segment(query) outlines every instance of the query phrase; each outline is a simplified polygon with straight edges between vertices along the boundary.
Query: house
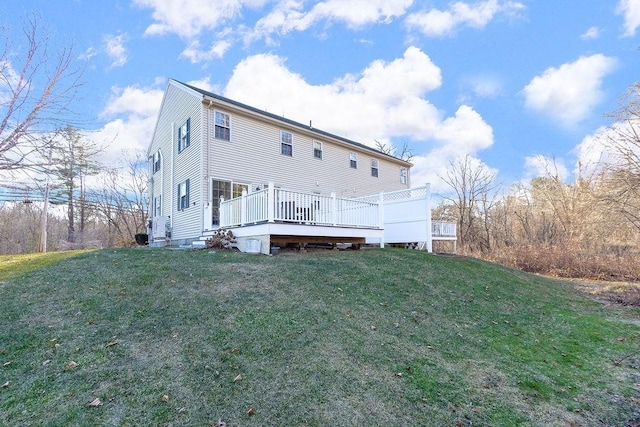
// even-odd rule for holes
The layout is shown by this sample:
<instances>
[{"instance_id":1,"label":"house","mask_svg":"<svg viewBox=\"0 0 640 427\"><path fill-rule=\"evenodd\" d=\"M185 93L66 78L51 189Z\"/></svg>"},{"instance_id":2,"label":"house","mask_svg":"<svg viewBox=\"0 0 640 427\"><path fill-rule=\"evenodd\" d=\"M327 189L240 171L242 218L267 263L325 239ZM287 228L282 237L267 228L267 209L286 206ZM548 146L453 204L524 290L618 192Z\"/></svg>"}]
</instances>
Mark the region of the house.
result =
<instances>
[{"instance_id":1,"label":"house","mask_svg":"<svg viewBox=\"0 0 640 427\"><path fill-rule=\"evenodd\" d=\"M431 231L428 186L421 190L411 189L410 163L354 141L315 128L241 103L175 80L169 80L162 102L149 150L149 190L150 246L201 244L219 228L232 229L241 251L259 246L259 252L267 253L272 244L324 242L329 243L391 243L389 236L385 237L385 217L387 233L399 224L412 236L408 241L427 242L430 249ZM417 202L419 208L403 206L393 224L388 221L393 217L391 199ZM411 234L417 219L422 232Z\"/></svg>"}]
</instances>

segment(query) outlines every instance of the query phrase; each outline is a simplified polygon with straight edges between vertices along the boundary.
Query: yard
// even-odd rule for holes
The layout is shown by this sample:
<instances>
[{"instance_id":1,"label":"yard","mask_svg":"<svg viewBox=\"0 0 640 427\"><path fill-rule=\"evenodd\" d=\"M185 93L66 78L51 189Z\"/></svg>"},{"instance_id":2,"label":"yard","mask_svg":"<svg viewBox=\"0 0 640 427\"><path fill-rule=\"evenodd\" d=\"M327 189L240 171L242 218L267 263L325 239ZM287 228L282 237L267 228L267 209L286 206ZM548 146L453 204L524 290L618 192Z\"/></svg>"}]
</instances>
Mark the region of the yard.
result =
<instances>
[{"instance_id":1,"label":"yard","mask_svg":"<svg viewBox=\"0 0 640 427\"><path fill-rule=\"evenodd\" d=\"M576 289L575 283L547 279L478 260L397 249L284 253L273 257L222 251L121 249L0 257L0 426L50 425L287 426L367 425L406 426L640 426L640 309L600 303Z\"/></svg>"}]
</instances>

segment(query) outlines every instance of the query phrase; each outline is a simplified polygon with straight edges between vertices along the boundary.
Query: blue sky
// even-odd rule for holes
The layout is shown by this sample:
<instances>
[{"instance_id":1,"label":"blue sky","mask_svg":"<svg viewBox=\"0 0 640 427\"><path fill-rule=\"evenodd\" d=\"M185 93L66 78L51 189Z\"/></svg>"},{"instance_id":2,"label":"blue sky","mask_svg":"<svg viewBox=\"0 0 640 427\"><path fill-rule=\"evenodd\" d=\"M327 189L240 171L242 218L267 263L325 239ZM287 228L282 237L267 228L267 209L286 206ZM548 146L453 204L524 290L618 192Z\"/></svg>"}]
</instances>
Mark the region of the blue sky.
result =
<instances>
[{"instance_id":1,"label":"blue sky","mask_svg":"<svg viewBox=\"0 0 640 427\"><path fill-rule=\"evenodd\" d=\"M565 0L561 1L511 0L328 0L315 2L299 0L132 0L99 1L79 0L32 0L24 3L4 2L0 6L0 23L12 38L13 60L19 64L21 24L29 14L37 14L50 37L50 48L72 43L78 65L85 64L84 87L73 109L82 113L83 126L97 144L109 143L103 161L116 164L124 151L144 151L149 143L167 79L173 78L292 119L373 146L378 141L398 146L407 143L414 154L411 184L432 183L436 191L444 189L439 177L452 159L469 154L497 173L498 181L506 185L541 175L553 160L559 173L571 181L578 165L599 158L601 148L594 141L612 121L605 115L617 109L619 98L640 76L640 0Z\"/></svg>"}]
</instances>

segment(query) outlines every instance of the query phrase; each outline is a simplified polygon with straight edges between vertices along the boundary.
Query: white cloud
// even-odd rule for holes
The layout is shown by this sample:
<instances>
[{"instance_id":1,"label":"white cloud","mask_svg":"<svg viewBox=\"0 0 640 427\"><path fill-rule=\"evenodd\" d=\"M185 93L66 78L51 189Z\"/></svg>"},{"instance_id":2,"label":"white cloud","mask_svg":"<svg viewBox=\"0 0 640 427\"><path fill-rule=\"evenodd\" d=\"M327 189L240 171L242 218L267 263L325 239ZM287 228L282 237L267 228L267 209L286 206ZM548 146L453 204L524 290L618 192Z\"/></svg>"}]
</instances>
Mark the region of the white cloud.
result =
<instances>
[{"instance_id":1,"label":"white cloud","mask_svg":"<svg viewBox=\"0 0 640 427\"><path fill-rule=\"evenodd\" d=\"M513 1L486 0L471 4L459 1L451 4L448 10L431 9L427 11L409 15L406 20L406 24L409 28L418 30L426 36L435 37L440 37L448 35L454 32L458 27L465 26L475 28L484 28L497 14L515 15L519 14L525 7L522 3Z\"/></svg>"},{"instance_id":2,"label":"white cloud","mask_svg":"<svg viewBox=\"0 0 640 427\"><path fill-rule=\"evenodd\" d=\"M197 63L214 59L219 59L223 58L226 52L231 48L233 44L230 40L224 39L219 39L212 44L209 50L200 50L200 42L194 39L180 55L188 59L189 59L191 63Z\"/></svg>"},{"instance_id":3,"label":"white cloud","mask_svg":"<svg viewBox=\"0 0 640 427\"><path fill-rule=\"evenodd\" d=\"M247 33L244 41L252 41L265 36L269 41L270 34L275 33L282 35L295 31L302 31L306 30L315 24L322 21L331 22L335 21L344 23L349 27L356 28L375 23L388 23L394 18L404 15L414 0L327 0L316 3L309 11L304 11L304 1L288 0L280 0L270 13L260 19L252 30Z\"/></svg>"},{"instance_id":4,"label":"white cloud","mask_svg":"<svg viewBox=\"0 0 640 427\"><path fill-rule=\"evenodd\" d=\"M124 44L127 40L126 34L121 34L114 35L107 35L105 38L105 49L107 54L112 60L111 67L120 67L126 64L128 57L127 49L125 48Z\"/></svg>"},{"instance_id":5,"label":"white cloud","mask_svg":"<svg viewBox=\"0 0 640 427\"><path fill-rule=\"evenodd\" d=\"M441 71L424 52L414 47L409 47L402 57L389 62L375 61L360 73L347 75L329 84L315 86L308 83L299 75L287 70L284 59L268 54L252 56L238 64L224 92L225 96L303 123L313 122L314 127L337 134L370 146L375 146L375 141L386 142L407 139L411 140L415 152L420 154L416 159L426 158L424 162L417 162L411 174L419 177L411 181L416 185L422 185L421 176L434 177L433 171L421 170L421 165L447 164L447 161L462 155L473 154L492 145L493 141L493 130L476 111L467 105L460 106L453 116L444 118L441 112L426 99L426 93L441 87Z\"/></svg>"},{"instance_id":6,"label":"white cloud","mask_svg":"<svg viewBox=\"0 0 640 427\"><path fill-rule=\"evenodd\" d=\"M530 82L523 90L525 97L525 104L528 109L544 114L567 126L573 126L589 116L594 108L601 100L603 95L601 90L602 80L615 68L616 59L599 54L595 54L587 57L581 57L574 62L562 64L559 68L552 67L545 70L543 74L535 77Z\"/></svg>"},{"instance_id":7,"label":"white cloud","mask_svg":"<svg viewBox=\"0 0 640 427\"><path fill-rule=\"evenodd\" d=\"M596 39L600 37L600 30L598 27L592 26L584 33L579 37L583 40L591 40Z\"/></svg>"},{"instance_id":8,"label":"white cloud","mask_svg":"<svg viewBox=\"0 0 640 427\"><path fill-rule=\"evenodd\" d=\"M541 155L535 155L525 157L524 173L524 177L527 182L536 177L558 177L561 182L563 182L569 177L569 171L562 159L548 157Z\"/></svg>"},{"instance_id":9,"label":"white cloud","mask_svg":"<svg viewBox=\"0 0 640 427\"><path fill-rule=\"evenodd\" d=\"M188 39L193 38L198 35L204 30L211 30L223 26L229 21L239 16L244 7L257 8L265 4L269 0L218 0L214 2L207 0L134 0L134 4L140 7L153 9L153 17L155 22L146 29L145 34L150 35L160 35L172 33Z\"/></svg>"},{"instance_id":10,"label":"white cloud","mask_svg":"<svg viewBox=\"0 0 640 427\"><path fill-rule=\"evenodd\" d=\"M615 12L624 16L624 31L623 36L628 37L633 37L638 27L640 27L640 0L621 0L618 4Z\"/></svg>"},{"instance_id":11,"label":"white cloud","mask_svg":"<svg viewBox=\"0 0 640 427\"><path fill-rule=\"evenodd\" d=\"M122 152L130 153L145 152L151 140L164 91L160 89L132 87L122 88L116 87L112 88L112 96L100 115L109 121L100 129L94 132L91 137L96 144L106 148L100 160L109 166L117 165L123 160Z\"/></svg>"}]
</instances>

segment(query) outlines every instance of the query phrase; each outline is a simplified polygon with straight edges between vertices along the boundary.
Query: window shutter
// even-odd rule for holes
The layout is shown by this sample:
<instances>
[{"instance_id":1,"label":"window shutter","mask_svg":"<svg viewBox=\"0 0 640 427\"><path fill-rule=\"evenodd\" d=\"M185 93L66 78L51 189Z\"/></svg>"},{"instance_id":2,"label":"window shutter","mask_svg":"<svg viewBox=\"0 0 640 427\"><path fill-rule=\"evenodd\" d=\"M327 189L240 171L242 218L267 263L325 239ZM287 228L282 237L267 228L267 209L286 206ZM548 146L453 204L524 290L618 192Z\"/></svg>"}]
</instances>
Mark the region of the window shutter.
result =
<instances>
[{"instance_id":1,"label":"window shutter","mask_svg":"<svg viewBox=\"0 0 640 427\"><path fill-rule=\"evenodd\" d=\"M178 184L177 199L177 210L182 210L181 201L181 192L182 184Z\"/></svg>"},{"instance_id":2,"label":"window shutter","mask_svg":"<svg viewBox=\"0 0 640 427\"><path fill-rule=\"evenodd\" d=\"M185 209L187 206L188 208L190 204L189 200L190 190L190 181L191 180L187 179L185 185L186 204Z\"/></svg>"}]
</instances>

